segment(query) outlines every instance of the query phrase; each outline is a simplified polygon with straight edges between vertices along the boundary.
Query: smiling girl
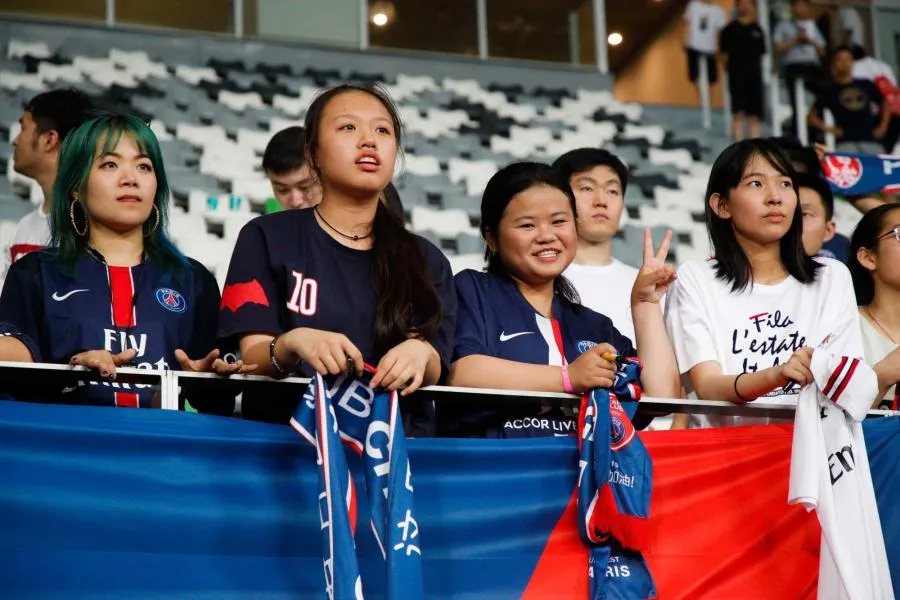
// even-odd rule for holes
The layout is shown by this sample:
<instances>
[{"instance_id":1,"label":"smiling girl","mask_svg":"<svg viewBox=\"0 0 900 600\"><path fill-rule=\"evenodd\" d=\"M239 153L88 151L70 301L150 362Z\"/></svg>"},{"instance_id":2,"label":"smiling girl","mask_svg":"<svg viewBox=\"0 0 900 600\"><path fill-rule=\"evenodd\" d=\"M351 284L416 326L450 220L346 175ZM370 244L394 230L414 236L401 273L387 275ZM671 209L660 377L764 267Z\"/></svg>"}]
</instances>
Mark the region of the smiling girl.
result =
<instances>
[{"instance_id":1,"label":"smiling girl","mask_svg":"<svg viewBox=\"0 0 900 600\"><path fill-rule=\"evenodd\" d=\"M644 365L642 385L648 395L672 397L680 393L676 368L658 302L675 276L671 267L663 265L672 233L668 233L658 253L654 254L649 232L645 232L644 263L631 291L631 304L638 351L609 318L580 305L576 291L562 274L575 258L577 243L575 198L566 177L548 165L527 162L508 165L493 176L486 186L481 205L481 229L487 245L487 273L465 270L456 276L459 311L454 359L448 383L456 386L578 393L612 385L617 370L613 357L639 356ZM441 421L446 421L446 433L465 436L517 437L575 433L576 423L573 414L519 401L504 410L442 405Z\"/></svg>"},{"instance_id":2,"label":"smiling girl","mask_svg":"<svg viewBox=\"0 0 900 600\"><path fill-rule=\"evenodd\" d=\"M51 217L52 249L30 254L11 267L0 301L0 360L69 363L97 369L106 380L114 380L116 367L127 364L148 368L214 369L224 374L243 370L242 364L225 365L215 348L218 287L212 275L199 263L182 255L166 237L169 191L162 156L155 135L138 117L105 113L86 122L67 137L61 149ZM146 407L152 403L151 390L107 382L90 384L63 395L69 401ZM201 409L230 414L234 405L197 397L193 405Z\"/></svg>"},{"instance_id":3,"label":"smiling girl","mask_svg":"<svg viewBox=\"0 0 900 600\"><path fill-rule=\"evenodd\" d=\"M224 290L220 318L220 335L237 339L245 361L258 365L257 372L270 376L360 373L365 361L378 368L372 384L409 394L422 386L436 383L449 365L456 311L456 300L449 262L433 244L405 230L402 221L379 201L392 177L402 135L401 124L392 100L379 88L344 85L325 91L311 105L305 120L307 161L322 186L322 200L316 207L272 214L252 220L241 232L235 247ZM270 398L248 399L245 393L243 409L245 417L287 423L297 399L296 394L283 402Z\"/></svg>"},{"instance_id":4,"label":"smiling girl","mask_svg":"<svg viewBox=\"0 0 900 600\"><path fill-rule=\"evenodd\" d=\"M862 357L862 344L849 271L833 259L808 257L802 245L802 213L796 189L796 173L787 155L770 140L757 139L734 143L719 156L712 169L706 194L706 221L715 256L707 261L688 261L678 269L678 279L667 298L666 321L685 387L691 395L702 399L750 402L796 403L799 388L813 380L809 369L813 347L827 346L831 353ZM764 422L768 419L698 414L690 419L691 426L721 426ZM679 415L675 427L687 426L688 418Z\"/></svg>"}]
</instances>

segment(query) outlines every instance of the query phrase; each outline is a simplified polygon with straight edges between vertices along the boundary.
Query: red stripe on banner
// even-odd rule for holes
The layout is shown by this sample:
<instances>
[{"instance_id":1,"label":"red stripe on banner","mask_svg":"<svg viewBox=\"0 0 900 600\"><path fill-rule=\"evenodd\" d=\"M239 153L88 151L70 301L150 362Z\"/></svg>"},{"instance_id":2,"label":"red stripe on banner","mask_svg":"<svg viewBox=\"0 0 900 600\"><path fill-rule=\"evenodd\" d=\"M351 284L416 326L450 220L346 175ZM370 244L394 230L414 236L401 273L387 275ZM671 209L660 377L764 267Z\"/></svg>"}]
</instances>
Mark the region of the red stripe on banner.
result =
<instances>
[{"instance_id":1,"label":"red stripe on banner","mask_svg":"<svg viewBox=\"0 0 900 600\"><path fill-rule=\"evenodd\" d=\"M120 327L131 327L136 325L134 311L131 269L127 267L108 266L108 271L111 293L113 325Z\"/></svg>"},{"instance_id":2,"label":"red stripe on banner","mask_svg":"<svg viewBox=\"0 0 900 600\"><path fill-rule=\"evenodd\" d=\"M792 427L788 425L692 430L644 432L640 435L653 461L653 488L651 501L649 550L644 554L657 587L658 598L669 600L725 599L748 600L779 598L813 600L816 596L821 531L815 513L786 503L789 479ZM546 544L523 597L528 600L555 599L582 600L588 596L587 552L578 535L576 502L574 495Z\"/></svg>"},{"instance_id":3,"label":"red stripe on banner","mask_svg":"<svg viewBox=\"0 0 900 600\"><path fill-rule=\"evenodd\" d=\"M115 401L115 405L119 407L135 408L139 408L138 393L120 392L114 392Z\"/></svg>"},{"instance_id":4,"label":"red stripe on banner","mask_svg":"<svg viewBox=\"0 0 900 600\"><path fill-rule=\"evenodd\" d=\"M832 373L829 379L823 392L824 395L828 396L831 389L837 379L842 371L848 359L846 356L842 356L840 362L838 366Z\"/></svg>"},{"instance_id":5,"label":"red stripe on banner","mask_svg":"<svg viewBox=\"0 0 900 600\"><path fill-rule=\"evenodd\" d=\"M847 373L842 380L838 388L833 395L832 400L835 404L839 404L839 399L852 378L859 363L859 359L853 359L847 372Z\"/></svg>"},{"instance_id":6,"label":"red stripe on banner","mask_svg":"<svg viewBox=\"0 0 900 600\"><path fill-rule=\"evenodd\" d=\"M579 536L577 525L578 514L576 490L550 535L521 600L569 599L574 600L583 600L589 597L588 568L588 553Z\"/></svg>"}]
</instances>

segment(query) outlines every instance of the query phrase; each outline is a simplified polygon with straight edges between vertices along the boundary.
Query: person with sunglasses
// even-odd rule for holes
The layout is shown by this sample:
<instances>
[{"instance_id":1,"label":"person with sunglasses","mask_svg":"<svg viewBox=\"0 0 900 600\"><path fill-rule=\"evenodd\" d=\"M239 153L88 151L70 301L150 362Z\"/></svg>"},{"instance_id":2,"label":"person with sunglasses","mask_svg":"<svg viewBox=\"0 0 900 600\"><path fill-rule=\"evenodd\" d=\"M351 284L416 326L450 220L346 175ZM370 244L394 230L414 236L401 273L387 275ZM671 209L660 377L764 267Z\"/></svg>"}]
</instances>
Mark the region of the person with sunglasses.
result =
<instances>
[{"instance_id":1,"label":"person with sunglasses","mask_svg":"<svg viewBox=\"0 0 900 600\"><path fill-rule=\"evenodd\" d=\"M900 351L897 346L900 339L900 204L885 204L866 213L857 225L851 237L850 257L848 263L861 316L860 323L865 359L874 369L878 376L879 394L875 404L897 409L896 384L900 379Z\"/></svg>"}]
</instances>

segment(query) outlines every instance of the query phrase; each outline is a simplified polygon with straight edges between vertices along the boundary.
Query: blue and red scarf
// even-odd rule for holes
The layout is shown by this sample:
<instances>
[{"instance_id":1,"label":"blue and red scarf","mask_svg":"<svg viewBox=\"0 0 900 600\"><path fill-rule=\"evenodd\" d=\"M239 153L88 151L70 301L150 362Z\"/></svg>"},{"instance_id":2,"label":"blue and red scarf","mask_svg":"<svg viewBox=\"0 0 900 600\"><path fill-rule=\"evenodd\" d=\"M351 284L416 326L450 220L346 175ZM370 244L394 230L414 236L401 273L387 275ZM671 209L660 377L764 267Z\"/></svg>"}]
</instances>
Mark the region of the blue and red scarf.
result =
<instances>
[{"instance_id":1,"label":"blue and red scarf","mask_svg":"<svg viewBox=\"0 0 900 600\"><path fill-rule=\"evenodd\" d=\"M290 422L292 427L317 450L317 464L319 468L319 500L324 562L326 595L331 600L359 600L363 598L363 583L360 574L355 541L357 509L356 490L341 443L347 445L362 459L372 532L385 560L386 598L392 600L422 598L421 541L418 525L414 515L413 488L396 392L370 389L367 384L370 374L360 379L338 377L328 384L319 374L312 379Z\"/></svg>"},{"instance_id":2,"label":"blue and red scarf","mask_svg":"<svg viewBox=\"0 0 900 600\"><path fill-rule=\"evenodd\" d=\"M582 397L579 415L579 475L577 489L579 528L582 539L591 548L589 569L591 600L622 598L651 598L656 596L652 578L640 553L647 549L649 537L649 513L652 478L652 462L631 421L641 395L639 384L641 365L638 359L622 359L612 390L596 389Z\"/></svg>"},{"instance_id":3,"label":"blue and red scarf","mask_svg":"<svg viewBox=\"0 0 900 600\"><path fill-rule=\"evenodd\" d=\"M860 196L877 193L895 193L900 192L900 156L892 155L869 155L842 153L828 153L822 162L823 171L834 194L842 196Z\"/></svg>"}]
</instances>

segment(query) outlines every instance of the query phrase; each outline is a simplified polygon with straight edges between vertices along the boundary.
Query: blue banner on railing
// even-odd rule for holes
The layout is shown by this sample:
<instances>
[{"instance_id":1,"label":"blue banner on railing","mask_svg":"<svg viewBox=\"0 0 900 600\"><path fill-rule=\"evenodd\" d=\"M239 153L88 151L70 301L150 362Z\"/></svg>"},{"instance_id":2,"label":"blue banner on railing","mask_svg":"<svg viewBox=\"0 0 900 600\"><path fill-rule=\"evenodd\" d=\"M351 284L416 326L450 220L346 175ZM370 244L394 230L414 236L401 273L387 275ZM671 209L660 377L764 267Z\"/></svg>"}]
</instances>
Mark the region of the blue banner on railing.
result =
<instances>
[{"instance_id":1,"label":"blue banner on railing","mask_svg":"<svg viewBox=\"0 0 900 600\"><path fill-rule=\"evenodd\" d=\"M165 411L0 403L0 598L322 598L324 587L315 450L288 427ZM425 598L587 598L587 552L577 533L574 488L579 467L576 440L572 438L512 440L408 440L420 538ZM650 547L646 558L661 598L814 598L820 533L814 515L786 504L790 427L769 426L700 431L654 432L640 435L654 462ZM900 565L900 478L900 418L865 423L867 445L891 565ZM367 598L385 598L384 559L369 527L360 527L355 538ZM606 576L630 577L629 565L609 565ZM359 486L363 480L358 457L346 454ZM360 493L358 522L369 521L366 497Z\"/></svg>"}]
</instances>

